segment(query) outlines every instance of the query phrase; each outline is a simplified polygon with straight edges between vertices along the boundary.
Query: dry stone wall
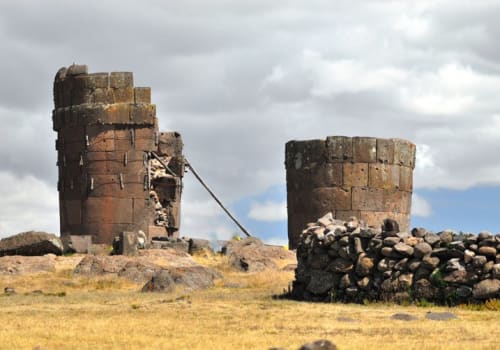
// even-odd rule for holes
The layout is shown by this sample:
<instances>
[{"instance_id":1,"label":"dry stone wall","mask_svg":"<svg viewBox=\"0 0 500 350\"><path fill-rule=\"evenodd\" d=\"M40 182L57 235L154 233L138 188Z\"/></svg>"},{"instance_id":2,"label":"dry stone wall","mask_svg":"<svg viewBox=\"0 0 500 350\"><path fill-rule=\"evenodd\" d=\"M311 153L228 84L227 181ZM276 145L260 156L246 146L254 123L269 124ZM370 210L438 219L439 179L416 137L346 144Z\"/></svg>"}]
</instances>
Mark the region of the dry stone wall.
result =
<instances>
[{"instance_id":1,"label":"dry stone wall","mask_svg":"<svg viewBox=\"0 0 500 350\"><path fill-rule=\"evenodd\" d=\"M485 232L459 235L451 231L444 231L437 234L429 232L422 228L413 229L411 233L400 231L397 222L389 219L384 221L383 230L368 227L353 217L347 221L337 220L330 213L315 222L309 223L301 235L297 250L298 265L296 271L291 296L297 300L358 302L371 301L394 301L398 302L422 300L451 305L460 303L477 302L500 297L500 234L495 235Z\"/></svg>"},{"instance_id":2,"label":"dry stone wall","mask_svg":"<svg viewBox=\"0 0 500 350\"><path fill-rule=\"evenodd\" d=\"M134 87L132 72L88 73L87 65L72 65L57 72L54 82L54 96L53 127L57 134L56 147L58 154L60 214L61 236L80 235L91 235L93 243L111 244L114 238L122 232L135 232L142 231L146 234L167 234L178 230L178 207L172 210L177 221L162 222L160 230L155 230L156 204L151 190L161 191L162 185L152 186L151 152L158 152L161 142L165 143L170 136L160 136L156 114L156 106L151 103L151 92L149 87ZM179 173L174 186L180 187L183 173ZM180 206L180 194L170 206ZM169 156L163 151L162 155L168 164ZM163 200L163 206L170 204Z\"/></svg>"},{"instance_id":3,"label":"dry stone wall","mask_svg":"<svg viewBox=\"0 0 500 350\"><path fill-rule=\"evenodd\" d=\"M384 219L388 217L397 220L403 230L409 231L410 221L411 199L413 187L413 170L415 166L416 147L413 143L400 139L384 139L369 137L330 136L325 140L289 141L286 145L286 156L288 224L289 247L295 248L302 230L305 225L328 212L332 212L333 216L340 220L346 220L353 215L363 220L369 225L379 227Z\"/></svg>"}]
</instances>

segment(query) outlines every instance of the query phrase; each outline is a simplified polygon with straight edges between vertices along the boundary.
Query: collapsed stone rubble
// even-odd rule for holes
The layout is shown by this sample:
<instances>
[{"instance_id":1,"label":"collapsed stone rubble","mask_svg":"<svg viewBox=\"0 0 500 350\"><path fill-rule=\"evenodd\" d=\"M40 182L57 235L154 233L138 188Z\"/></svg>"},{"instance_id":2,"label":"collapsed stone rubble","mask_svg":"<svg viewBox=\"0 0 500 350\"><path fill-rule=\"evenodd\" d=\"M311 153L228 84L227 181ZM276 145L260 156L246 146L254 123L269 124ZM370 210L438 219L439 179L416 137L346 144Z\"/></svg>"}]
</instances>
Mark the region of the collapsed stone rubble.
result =
<instances>
[{"instance_id":1,"label":"collapsed stone rubble","mask_svg":"<svg viewBox=\"0 0 500 350\"><path fill-rule=\"evenodd\" d=\"M369 227L362 221L353 216L347 221L336 220L330 212L313 223L309 223L301 235L297 249L298 264L295 275L291 297L299 300L328 302L333 301L355 302L372 301L393 301L397 302L425 300L443 304L453 304L469 302L477 302L500 297L500 234L494 235L488 232L482 232L477 235L471 234L459 234L446 230L436 234L421 228L414 228L411 233L399 231L399 225L394 220L386 219L380 229Z\"/></svg>"}]
</instances>

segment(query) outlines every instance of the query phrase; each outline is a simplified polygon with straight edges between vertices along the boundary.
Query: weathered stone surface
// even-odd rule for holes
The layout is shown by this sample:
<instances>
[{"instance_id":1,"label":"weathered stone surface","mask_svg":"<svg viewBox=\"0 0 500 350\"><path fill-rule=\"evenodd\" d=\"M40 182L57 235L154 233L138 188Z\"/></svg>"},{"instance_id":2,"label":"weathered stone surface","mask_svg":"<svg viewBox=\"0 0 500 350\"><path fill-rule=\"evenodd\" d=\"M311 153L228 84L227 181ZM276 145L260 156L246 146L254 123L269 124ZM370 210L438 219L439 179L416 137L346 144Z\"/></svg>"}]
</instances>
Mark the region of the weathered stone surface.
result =
<instances>
[{"instance_id":1,"label":"weathered stone surface","mask_svg":"<svg viewBox=\"0 0 500 350\"><path fill-rule=\"evenodd\" d=\"M90 251L92 243L92 236L88 235L67 235L60 237L64 248L64 253L79 253L86 254Z\"/></svg>"},{"instance_id":2,"label":"weathered stone surface","mask_svg":"<svg viewBox=\"0 0 500 350\"><path fill-rule=\"evenodd\" d=\"M391 316L391 319L395 320L406 321L413 321L418 320L418 318L417 316L405 313L396 313Z\"/></svg>"},{"instance_id":3,"label":"weathered stone surface","mask_svg":"<svg viewBox=\"0 0 500 350\"><path fill-rule=\"evenodd\" d=\"M493 258L496 256L497 252L495 248L493 247L485 246L483 246L479 248L479 254L483 255L487 257L491 257Z\"/></svg>"},{"instance_id":4,"label":"weathered stone surface","mask_svg":"<svg viewBox=\"0 0 500 350\"><path fill-rule=\"evenodd\" d=\"M424 237L425 242L426 242L432 246L433 246L437 245L440 241L440 240L439 236L431 232L427 232Z\"/></svg>"},{"instance_id":5,"label":"weathered stone surface","mask_svg":"<svg viewBox=\"0 0 500 350\"><path fill-rule=\"evenodd\" d=\"M353 265L352 261L347 259L342 258L338 258L334 260L333 260L331 264L328 266L327 270L334 272L340 273L344 273L352 271L353 267Z\"/></svg>"},{"instance_id":6,"label":"weathered stone surface","mask_svg":"<svg viewBox=\"0 0 500 350\"><path fill-rule=\"evenodd\" d=\"M414 249L410 246L403 243L397 243L393 248L395 251L403 255L404 256L408 256L408 257L413 255Z\"/></svg>"},{"instance_id":7,"label":"weathered stone surface","mask_svg":"<svg viewBox=\"0 0 500 350\"><path fill-rule=\"evenodd\" d=\"M318 340L311 343L307 343L301 346L299 350L336 350L338 349L336 345L328 340Z\"/></svg>"},{"instance_id":8,"label":"weathered stone surface","mask_svg":"<svg viewBox=\"0 0 500 350\"><path fill-rule=\"evenodd\" d=\"M357 261L355 271L358 276L362 277L366 276L370 274L374 266L374 261L371 257L361 255Z\"/></svg>"},{"instance_id":9,"label":"weathered stone surface","mask_svg":"<svg viewBox=\"0 0 500 350\"><path fill-rule=\"evenodd\" d=\"M426 319L438 321L446 321L454 319L457 319L457 316L454 314L450 312L428 312L426 315Z\"/></svg>"},{"instance_id":10,"label":"weathered stone surface","mask_svg":"<svg viewBox=\"0 0 500 350\"><path fill-rule=\"evenodd\" d=\"M52 254L48 254L43 256L6 256L0 257L0 275L16 275L29 274L41 272L55 272L56 266L56 256Z\"/></svg>"},{"instance_id":11,"label":"weathered stone surface","mask_svg":"<svg viewBox=\"0 0 500 350\"><path fill-rule=\"evenodd\" d=\"M17 234L0 240L0 256L13 255L38 256L49 254L61 255L63 251L63 246L61 240L56 235L43 232L30 231Z\"/></svg>"},{"instance_id":12,"label":"weathered stone surface","mask_svg":"<svg viewBox=\"0 0 500 350\"><path fill-rule=\"evenodd\" d=\"M496 279L486 279L474 285L473 290L473 297L477 299L482 300L493 298L496 298L500 296L500 280Z\"/></svg>"},{"instance_id":13,"label":"weathered stone surface","mask_svg":"<svg viewBox=\"0 0 500 350\"><path fill-rule=\"evenodd\" d=\"M313 270L311 273L311 278L306 288L311 293L320 295L326 293L333 288L335 279L332 273L322 271Z\"/></svg>"},{"instance_id":14,"label":"weathered stone surface","mask_svg":"<svg viewBox=\"0 0 500 350\"><path fill-rule=\"evenodd\" d=\"M238 241L234 240L228 242L225 251L231 265L239 270L251 272L260 271L267 269L280 269L275 261L275 260L284 259L294 259L294 253L277 246L272 246L264 245L258 238L250 237Z\"/></svg>"},{"instance_id":15,"label":"weathered stone surface","mask_svg":"<svg viewBox=\"0 0 500 350\"><path fill-rule=\"evenodd\" d=\"M414 254L416 258L422 258L426 255L430 254L432 252L432 248L431 245L425 242L423 242L416 245L415 244L414 250Z\"/></svg>"}]
</instances>

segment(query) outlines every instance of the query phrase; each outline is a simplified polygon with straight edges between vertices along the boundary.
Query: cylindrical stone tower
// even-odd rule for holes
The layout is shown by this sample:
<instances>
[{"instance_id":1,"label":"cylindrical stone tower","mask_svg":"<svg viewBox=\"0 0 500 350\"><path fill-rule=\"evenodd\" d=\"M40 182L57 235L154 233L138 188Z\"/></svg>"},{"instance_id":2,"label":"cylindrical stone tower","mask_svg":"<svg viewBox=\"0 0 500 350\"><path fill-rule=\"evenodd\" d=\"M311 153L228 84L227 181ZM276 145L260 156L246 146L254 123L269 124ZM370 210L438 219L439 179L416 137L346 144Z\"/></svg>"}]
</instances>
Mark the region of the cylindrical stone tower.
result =
<instances>
[{"instance_id":1,"label":"cylindrical stone tower","mask_svg":"<svg viewBox=\"0 0 500 350\"><path fill-rule=\"evenodd\" d=\"M150 103L150 88L133 87L133 74L129 72L120 72L88 74L86 66L73 65L59 70L54 80L54 95L53 128L58 134L56 148L58 152L60 217L61 236L70 235L91 235L94 243L111 244L114 237L123 231L136 231L141 230L148 235L148 227L153 224L155 213L154 202L150 200L151 179L150 178L148 152L157 150L159 138L155 105Z\"/></svg>"},{"instance_id":2,"label":"cylindrical stone tower","mask_svg":"<svg viewBox=\"0 0 500 350\"><path fill-rule=\"evenodd\" d=\"M332 212L335 218L345 220L352 216L362 219L370 226L380 227L385 218L392 218L398 222L402 231L409 231L410 216L416 148L413 143L400 139L383 139L368 137L359 137L331 136L325 140L289 141L286 145L287 200L288 208L288 235L290 248L295 248L302 231L308 222L313 222L328 212Z\"/></svg>"}]
</instances>

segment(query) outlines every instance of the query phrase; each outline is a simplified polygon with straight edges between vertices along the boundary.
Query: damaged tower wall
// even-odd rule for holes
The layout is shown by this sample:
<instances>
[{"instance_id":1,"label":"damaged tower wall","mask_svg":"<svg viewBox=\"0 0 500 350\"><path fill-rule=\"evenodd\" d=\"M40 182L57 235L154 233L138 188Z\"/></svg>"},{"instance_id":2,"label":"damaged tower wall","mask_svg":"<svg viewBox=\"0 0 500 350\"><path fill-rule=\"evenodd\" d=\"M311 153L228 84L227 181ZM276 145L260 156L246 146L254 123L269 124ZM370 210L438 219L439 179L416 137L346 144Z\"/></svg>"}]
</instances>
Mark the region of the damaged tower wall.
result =
<instances>
[{"instance_id":1,"label":"damaged tower wall","mask_svg":"<svg viewBox=\"0 0 500 350\"><path fill-rule=\"evenodd\" d=\"M290 247L295 248L304 226L331 211L336 219L346 220L353 215L361 219L369 225L379 228L385 218L393 218L399 223L401 231L409 231L410 216L416 148L413 143L400 139L383 139L368 137L358 137L330 136L325 140L289 141L286 145L285 155L286 159L288 220L288 234Z\"/></svg>"},{"instance_id":2,"label":"damaged tower wall","mask_svg":"<svg viewBox=\"0 0 500 350\"><path fill-rule=\"evenodd\" d=\"M78 235L91 235L93 243L111 244L115 236L124 231L142 231L148 234L150 227L154 226L155 212L155 203L150 197L151 179L149 154L158 150L159 136L155 105L151 103L151 92L149 87L134 87L132 73L128 72L96 73L88 74L86 65L74 65L67 68L61 68L56 75L54 83L54 95L53 128L57 133L56 148L58 153L60 221L61 236Z\"/></svg>"}]
</instances>

